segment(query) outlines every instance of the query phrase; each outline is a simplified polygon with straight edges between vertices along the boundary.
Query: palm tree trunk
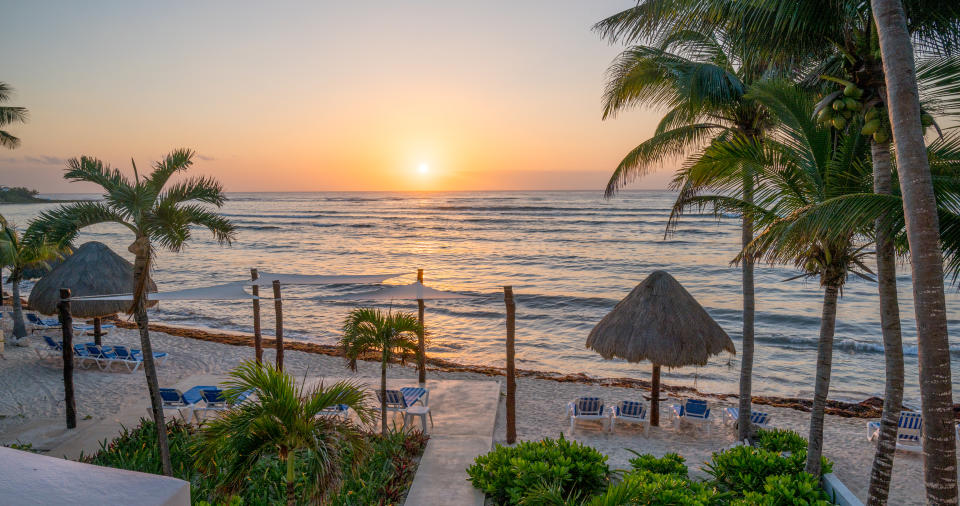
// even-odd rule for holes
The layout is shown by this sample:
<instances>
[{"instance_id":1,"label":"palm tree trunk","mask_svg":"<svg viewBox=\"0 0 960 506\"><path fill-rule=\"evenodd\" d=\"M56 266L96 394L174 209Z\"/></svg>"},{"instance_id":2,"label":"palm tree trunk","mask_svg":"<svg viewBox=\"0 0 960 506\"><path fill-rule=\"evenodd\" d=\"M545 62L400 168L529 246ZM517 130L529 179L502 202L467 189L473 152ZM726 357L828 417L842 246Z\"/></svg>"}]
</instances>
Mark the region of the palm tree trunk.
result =
<instances>
[{"instance_id":1,"label":"palm tree trunk","mask_svg":"<svg viewBox=\"0 0 960 506\"><path fill-rule=\"evenodd\" d=\"M754 281L754 260L752 255L745 255L742 266L743 318L741 353L741 364L739 394L738 440L742 441L751 437L752 383L752 371L754 355L754 326L755 304ZM745 214L742 220L742 233L741 242L744 250L753 239L753 218ZM753 179L752 174L746 174L744 178L743 195L745 202L752 203L753 199Z\"/></svg>"},{"instance_id":2,"label":"palm tree trunk","mask_svg":"<svg viewBox=\"0 0 960 506\"><path fill-rule=\"evenodd\" d=\"M939 242L939 222L920 118L919 96L911 41L901 0L870 0L878 32L887 89L887 101L896 149L898 172L903 199L913 281L923 424L922 438L926 499L931 504L957 504L958 496L951 368L945 305L943 263Z\"/></svg>"},{"instance_id":3,"label":"palm tree trunk","mask_svg":"<svg viewBox=\"0 0 960 506\"><path fill-rule=\"evenodd\" d=\"M868 496L868 505L882 505L887 503L898 430L898 423L902 405L904 374L903 351L896 279L896 255L893 242L887 229L882 226L882 220L878 220L876 242L877 272L881 312L881 320L886 372L884 401L876 452L872 468ZM872 142L871 146L874 174L874 191L878 194L890 194L892 169L889 142L881 143Z\"/></svg>"},{"instance_id":4,"label":"palm tree trunk","mask_svg":"<svg viewBox=\"0 0 960 506\"><path fill-rule=\"evenodd\" d=\"M819 476L821 467L821 460L823 441L823 428L825 407L828 394L832 362L833 342L836 319L837 303L839 288L838 283L832 282L825 287L824 294L818 352L814 398L811 414L806 465L805 471L815 476Z\"/></svg>"},{"instance_id":5,"label":"palm tree trunk","mask_svg":"<svg viewBox=\"0 0 960 506\"><path fill-rule=\"evenodd\" d=\"M286 455L287 466L286 479L286 486L287 506L295 506L296 502L295 493L295 455L293 451L288 451Z\"/></svg>"},{"instance_id":6,"label":"palm tree trunk","mask_svg":"<svg viewBox=\"0 0 960 506\"><path fill-rule=\"evenodd\" d=\"M13 334L16 339L15 343L19 344L19 341L27 336L22 307L22 302L20 296L20 289L19 285L21 280L21 269L14 267L9 277L12 287L12 293L13 323L14 323Z\"/></svg>"},{"instance_id":7,"label":"palm tree trunk","mask_svg":"<svg viewBox=\"0 0 960 506\"><path fill-rule=\"evenodd\" d=\"M168 442L161 397L159 393L159 383L149 335L149 322L146 307L146 288L148 284L150 263L150 245L148 238L140 237L128 249L135 254L134 273L134 316L140 335L143 363L151 404L151 409L156 428L163 473L168 476L173 476Z\"/></svg>"},{"instance_id":8,"label":"palm tree trunk","mask_svg":"<svg viewBox=\"0 0 960 506\"><path fill-rule=\"evenodd\" d=\"M386 407L387 401L386 393L387 363L386 359L383 359L381 366L381 383L380 387L381 395L381 429L383 437L387 435L387 411ZM386 355L385 351L383 355Z\"/></svg>"}]
</instances>

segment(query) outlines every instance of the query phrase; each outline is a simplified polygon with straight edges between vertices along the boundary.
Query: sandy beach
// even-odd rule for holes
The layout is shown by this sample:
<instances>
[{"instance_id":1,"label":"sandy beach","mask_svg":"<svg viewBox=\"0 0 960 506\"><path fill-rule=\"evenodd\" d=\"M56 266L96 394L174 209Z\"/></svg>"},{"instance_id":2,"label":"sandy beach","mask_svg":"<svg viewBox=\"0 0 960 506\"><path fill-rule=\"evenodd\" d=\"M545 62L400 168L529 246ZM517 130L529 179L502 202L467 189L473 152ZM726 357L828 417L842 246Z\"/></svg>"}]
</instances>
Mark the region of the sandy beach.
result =
<instances>
[{"instance_id":1,"label":"sandy beach","mask_svg":"<svg viewBox=\"0 0 960 506\"><path fill-rule=\"evenodd\" d=\"M665 414L668 402L662 403L662 428L651 428L645 437L638 427L618 426L614 435L602 430L598 424L581 423L571 435L565 410L567 401L583 395L599 396L610 404L622 399L636 399L646 391L635 388L610 387L531 378L518 378L517 430L519 439L538 439L563 435L583 442L607 454L611 468L625 468L631 455L627 449L658 455L674 451L685 457L692 470L697 470L712 452L735 443L733 431L721 425L718 415L710 433L690 427L674 430ZM8 433L33 421L49 423L49 419L64 416L62 370L57 360L41 360L31 347L8 346L0 366L0 442L10 444ZM171 384L191 375L223 373L254 355L251 347L230 345L153 332L154 350L167 352L171 358L159 368L160 386ZM77 368L75 378L78 418L91 417L94 422L114 414L135 400L148 395L141 370L131 375L114 366L114 372ZM834 471L857 496L865 498L874 448L865 438L865 420L828 415L825 430L825 455L834 461ZM890 497L890 504L920 504L924 493L921 457L898 451ZM297 376L351 377L342 358L287 349L284 357L287 370ZM763 410L772 414L772 426L795 430L805 435L809 414L794 409L765 406ZM122 344L136 347L140 337L133 330L114 328L104 339L104 344ZM490 376L469 372L444 372L431 370L427 377L442 379L490 379ZM378 364L361 362L355 378L378 378ZM391 378L409 378L415 382L416 372L412 367L393 366L388 373ZM494 441L503 442L505 414L502 397ZM709 398L714 414L721 415L723 407L732 406L734 400L725 401ZM265 350L265 358L272 360L273 350ZM40 338L34 337L31 344L39 346Z\"/></svg>"}]
</instances>

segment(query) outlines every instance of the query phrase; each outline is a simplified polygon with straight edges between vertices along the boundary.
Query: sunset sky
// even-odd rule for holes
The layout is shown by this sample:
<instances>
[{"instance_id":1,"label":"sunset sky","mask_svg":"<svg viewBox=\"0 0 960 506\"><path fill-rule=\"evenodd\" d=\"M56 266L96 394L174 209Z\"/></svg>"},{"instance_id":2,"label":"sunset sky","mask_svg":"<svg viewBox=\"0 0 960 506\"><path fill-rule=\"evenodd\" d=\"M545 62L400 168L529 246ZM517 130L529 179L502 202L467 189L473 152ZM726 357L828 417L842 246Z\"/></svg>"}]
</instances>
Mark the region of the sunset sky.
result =
<instances>
[{"instance_id":1,"label":"sunset sky","mask_svg":"<svg viewBox=\"0 0 960 506\"><path fill-rule=\"evenodd\" d=\"M3 64L0 79L16 89L12 104L30 108L30 123L6 128L24 142L18 150L0 150L0 184L32 186L44 192L87 191L93 189L62 181L63 159L81 155L97 156L127 171L133 156L141 167L175 147L192 147L201 155L194 171L219 177L228 191L601 189L621 156L652 133L657 114L640 110L603 122L600 111L604 69L620 49L601 40L589 27L599 19L635 4L632 0L454 2L437 0L392 2L3 2ZM635 188L662 188L670 174L665 170L631 186Z\"/></svg>"}]
</instances>

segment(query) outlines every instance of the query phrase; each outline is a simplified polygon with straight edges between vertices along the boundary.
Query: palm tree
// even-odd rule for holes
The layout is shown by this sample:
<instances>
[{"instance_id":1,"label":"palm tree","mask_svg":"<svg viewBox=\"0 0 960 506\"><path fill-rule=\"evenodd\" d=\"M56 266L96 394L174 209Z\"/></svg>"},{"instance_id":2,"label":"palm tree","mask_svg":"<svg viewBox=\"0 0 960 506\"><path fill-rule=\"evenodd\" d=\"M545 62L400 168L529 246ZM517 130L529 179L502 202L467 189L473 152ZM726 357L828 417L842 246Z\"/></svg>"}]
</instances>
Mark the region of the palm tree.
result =
<instances>
[{"instance_id":1,"label":"palm tree","mask_svg":"<svg viewBox=\"0 0 960 506\"><path fill-rule=\"evenodd\" d=\"M812 406L806 471L814 475L820 472L824 413L829 387L837 304L842 287L850 274L865 276L871 271L863 264L866 244L858 243L858 238L869 231L869 227L834 229L810 225L809 215L825 202L840 196L868 192L871 179L866 140L860 135L838 134L810 119L814 104L809 93L789 83L756 83L747 94L768 109L780 125L776 134L760 143L738 138L714 142L696 162L689 164L677 178L683 179L691 190L682 203L686 205L710 205L720 210L728 209L752 216L763 229L739 256L738 260L751 256L777 264L792 264L802 271L801 277L817 277L824 291L814 397ZM756 173L758 183L752 203L737 197L742 165L750 165Z\"/></svg>"},{"instance_id":2,"label":"palm tree","mask_svg":"<svg viewBox=\"0 0 960 506\"><path fill-rule=\"evenodd\" d=\"M604 98L604 120L627 108L639 104L669 107L653 136L634 148L617 166L604 193L608 198L633 179L644 175L667 159L684 154L694 161L712 139L740 137L757 142L771 126L768 115L759 104L744 96L750 85L768 77L766 67L753 63L746 63L732 51L730 46L710 32L684 30L661 34L661 43L651 46L633 46L621 53L610 67ZM754 268L752 258L745 258L742 264L743 314L739 403L738 440L744 440L751 436L752 369L754 353ZM741 177L741 194L746 202L752 199L753 175L745 169ZM742 217L741 246L745 247L753 238L753 224L749 214ZM672 227L684 207L675 204L670 223Z\"/></svg>"},{"instance_id":3,"label":"palm tree","mask_svg":"<svg viewBox=\"0 0 960 506\"><path fill-rule=\"evenodd\" d=\"M192 237L191 226L206 227L219 243L229 245L234 237L236 229L232 223L202 204L221 207L226 200L220 183L208 177L193 177L167 186L173 176L192 167L194 151L178 148L154 165L153 171L147 177L139 177L134 163L134 181L95 158L86 157L70 159L64 177L69 180L95 183L104 189L104 200L97 202L79 202L41 213L30 228L38 235L63 244L71 242L83 227L104 223L115 223L123 226L133 234L134 240L128 248L135 256L132 312L139 330L146 376L154 420L157 427L165 427L157 376L149 334L146 306L146 290L156 246L178 253ZM165 430L157 430L164 474L172 474Z\"/></svg>"},{"instance_id":4,"label":"palm tree","mask_svg":"<svg viewBox=\"0 0 960 506\"><path fill-rule=\"evenodd\" d=\"M0 127L15 123L25 123L28 118L28 112L26 108L22 107L0 106ZM0 145L10 149L14 149L20 145L20 139L16 137L4 130L0 129ZM8 101L12 95L13 89L6 83L0 81L0 103Z\"/></svg>"},{"instance_id":5,"label":"palm tree","mask_svg":"<svg viewBox=\"0 0 960 506\"><path fill-rule=\"evenodd\" d=\"M384 312L378 309L368 308L358 308L351 311L345 319L342 336L340 342L350 369L356 372L358 359L365 354L379 353L381 362L380 407L381 431L383 435L387 435L386 387L387 367L396 355L402 362L407 358L416 353L418 349L418 334L424 331L416 316L405 312Z\"/></svg>"},{"instance_id":6,"label":"palm tree","mask_svg":"<svg viewBox=\"0 0 960 506\"><path fill-rule=\"evenodd\" d=\"M26 328L23 318L22 302L20 296L20 284L22 280L24 268L31 265L45 262L59 257L61 253L58 247L46 242L27 241L16 229L0 216L0 266L6 266L11 270L8 278L12 286L12 301L14 326L13 331L14 336L19 340L27 336Z\"/></svg>"},{"instance_id":7,"label":"palm tree","mask_svg":"<svg viewBox=\"0 0 960 506\"><path fill-rule=\"evenodd\" d=\"M913 277L922 406L924 420L922 441L927 499L931 504L957 504L958 496L951 370L944 290L943 259L939 245L940 227L921 123L921 113L912 42L901 0L871 0L886 79L888 101L906 219Z\"/></svg>"},{"instance_id":8,"label":"palm tree","mask_svg":"<svg viewBox=\"0 0 960 506\"><path fill-rule=\"evenodd\" d=\"M304 384L297 386L292 376L269 365L247 360L229 374L232 379L226 382L225 398L232 402L241 395L253 391L253 400L241 403L207 424L200 433L194 452L202 469L222 476L222 490L230 494L243 487L250 469L260 460L277 457L286 463L285 481L287 505L295 505L295 480L299 470L312 477L306 481L308 495L317 501L340 478L345 452L361 450L365 443L360 428L351 422L334 417L322 416L321 412L339 404L351 407L365 423L371 418L369 408L365 407L366 392L353 383L342 381L329 386L319 385L307 390Z\"/></svg>"}]
</instances>

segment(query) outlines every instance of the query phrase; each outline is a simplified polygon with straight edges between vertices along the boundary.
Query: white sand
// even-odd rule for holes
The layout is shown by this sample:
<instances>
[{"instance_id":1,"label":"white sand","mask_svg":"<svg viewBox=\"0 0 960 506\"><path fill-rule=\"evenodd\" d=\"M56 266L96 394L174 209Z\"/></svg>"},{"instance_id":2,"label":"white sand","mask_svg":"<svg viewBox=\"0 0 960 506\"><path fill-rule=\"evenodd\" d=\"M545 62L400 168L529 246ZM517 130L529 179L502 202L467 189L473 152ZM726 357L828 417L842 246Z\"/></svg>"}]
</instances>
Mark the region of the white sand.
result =
<instances>
[{"instance_id":1,"label":"white sand","mask_svg":"<svg viewBox=\"0 0 960 506\"><path fill-rule=\"evenodd\" d=\"M719 419L725 405L709 398L716 421L710 434L696 428L672 429L666 416L668 401L662 404L662 428L652 428L645 438L637 427L618 426L615 434L601 431L598 424L582 423L571 436L566 415L566 402L579 396L592 395L601 397L610 405L621 399L637 399L641 392L634 389L604 387L537 379L520 378L518 382L517 431L521 440L563 436L579 440L607 454L612 468L626 468L631 455L626 449L658 455L674 451L685 457L692 470L709 459L711 452L734 443L733 431L721 425ZM8 346L0 367L0 442L9 442L8 432L27 423L64 416L62 369L57 361L42 361L31 348ZM170 353L170 360L159 368L160 386L172 384L194 374L222 374L242 361L253 357L253 349L172 336L161 333L151 333L154 350ZM835 462L834 471L856 495L865 498L875 446L865 440L865 419L828 416L825 431L825 455ZM86 370L77 368L75 378L78 418L90 416L95 420L115 414L124 407L124 399L141 399L148 394L143 373L105 372L94 367ZM924 495L921 457L898 451L896 459L889 504L922 504ZM288 350L285 355L285 369L298 376L351 376L340 358ZM809 414L791 409L762 406L762 410L772 413L771 425L806 433ZM111 329L111 333L103 339L106 344L121 344L138 348L139 338L135 330ZM428 371L431 377L449 379L491 379L475 373L443 373ZM361 363L356 377L379 377L378 363ZM416 378L414 368L392 367L389 372L390 378ZM501 404L494 440L502 441L505 436L505 410ZM265 358L273 360L273 350L266 350ZM39 347L39 337L33 342Z\"/></svg>"}]
</instances>

